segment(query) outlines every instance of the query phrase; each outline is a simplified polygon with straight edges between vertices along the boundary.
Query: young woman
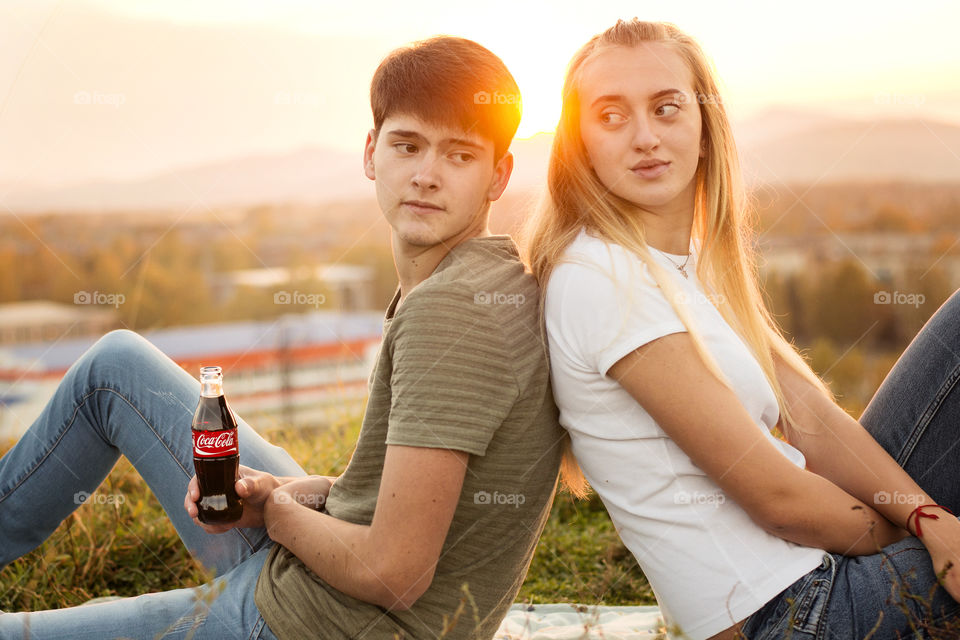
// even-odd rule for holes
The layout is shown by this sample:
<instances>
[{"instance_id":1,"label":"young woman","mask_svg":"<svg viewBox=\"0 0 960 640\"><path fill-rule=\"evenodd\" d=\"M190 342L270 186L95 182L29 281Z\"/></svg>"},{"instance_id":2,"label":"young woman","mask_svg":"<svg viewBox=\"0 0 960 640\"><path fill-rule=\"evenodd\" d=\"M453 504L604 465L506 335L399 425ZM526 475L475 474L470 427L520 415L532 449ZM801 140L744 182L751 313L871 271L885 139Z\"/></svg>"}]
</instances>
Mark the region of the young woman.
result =
<instances>
[{"instance_id":1,"label":"young woman","mask_svg":"<svg viewBox=\"0 0 960 640\"><path fill-rule=\"evenodd\" d=\"M710 66L698 44L671 24L632 20L594 37L573 57L565 80L562 111L549 168L549 191L527 234L528 261L546 291L544 306L555 394L574 455L654 589L672 637L709 638L891 638L960 618L960 523L950 512L960 512L960 446L960 295L952 296L913 340L858 423L837 406L828 390L779 331L763 303L757 280L734 141Z\"/></svg>"}]
</instances>

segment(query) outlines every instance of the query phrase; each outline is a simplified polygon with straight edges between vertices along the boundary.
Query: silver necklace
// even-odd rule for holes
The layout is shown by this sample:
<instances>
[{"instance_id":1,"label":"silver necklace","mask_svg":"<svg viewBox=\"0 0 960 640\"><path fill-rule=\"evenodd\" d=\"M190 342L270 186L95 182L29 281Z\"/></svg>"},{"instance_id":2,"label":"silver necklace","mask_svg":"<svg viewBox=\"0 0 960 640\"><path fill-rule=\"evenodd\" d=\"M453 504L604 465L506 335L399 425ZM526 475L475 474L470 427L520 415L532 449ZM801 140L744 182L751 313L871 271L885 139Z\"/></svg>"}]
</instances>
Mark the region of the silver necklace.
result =
<instances>
[{"instance_id":1,"label":"silver necklace","mask_svg":"<svg viewBox=\"0 0 960 640\"><path fill-rule=\"evenodd\" d=\"M688 279L688 275L685 269L690 258L692 254L688 252L687 256L682 265L674 262L670 256L655 247L653 247L673 264L673 265L681 274L685 279Z\"/></svg>"}]
</instances>

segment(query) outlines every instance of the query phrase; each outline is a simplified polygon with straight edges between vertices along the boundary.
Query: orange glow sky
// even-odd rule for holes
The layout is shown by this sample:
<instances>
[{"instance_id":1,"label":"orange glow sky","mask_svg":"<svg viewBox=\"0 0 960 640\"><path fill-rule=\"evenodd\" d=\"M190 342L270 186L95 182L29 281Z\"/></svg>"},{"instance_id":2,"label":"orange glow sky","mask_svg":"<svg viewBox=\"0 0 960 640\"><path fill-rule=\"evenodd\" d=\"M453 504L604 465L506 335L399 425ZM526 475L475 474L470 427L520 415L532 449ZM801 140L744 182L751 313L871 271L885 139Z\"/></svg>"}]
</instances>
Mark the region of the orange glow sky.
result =
<instances>
[{"instance_id":1,"label":"orange glow sky","mask_svg":"<svg viewBox=\"0 0 960 640\"><path fill-rule=\"evenodd\" d=\"M697 38L716 64L732 119L744 118L776 104L871 118L924 116L960 124L960 51L953 32L960 21L960 3L846 2L811 0L800 5L775 2L662 2L565 0L538 2L492 0L480 3L421 0L352 3L309 0L2 0L0 18L0 185L76 183L92 177L124 179L172 167L239 155L323 145L340 150L359 150L370 121L367 93L370 76L382 56L397 45L443 32L475 39L501 56L518 80L525 105L520 137L551 130L557 118L563 70L574 50L621 17L672 21ZM108 97L86 109L73 103L77 92Z\"/></svg>"}]
</instances>

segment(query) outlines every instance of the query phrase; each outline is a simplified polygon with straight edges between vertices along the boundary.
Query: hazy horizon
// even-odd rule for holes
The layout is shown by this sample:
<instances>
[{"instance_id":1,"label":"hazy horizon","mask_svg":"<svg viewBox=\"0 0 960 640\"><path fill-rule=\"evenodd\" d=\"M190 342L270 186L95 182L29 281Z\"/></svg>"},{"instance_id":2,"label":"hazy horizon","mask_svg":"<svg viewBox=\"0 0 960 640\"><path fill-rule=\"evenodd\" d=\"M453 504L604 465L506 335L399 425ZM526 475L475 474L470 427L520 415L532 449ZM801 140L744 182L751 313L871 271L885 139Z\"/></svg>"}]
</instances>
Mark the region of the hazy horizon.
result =
<instances>
[{"instance_id":1,"label":"hazy horizon","mask_svg":"<svg viewBox=\"0 0 960 640\"><path fill-rule=\"evenodd\" d=\"M117 0L87 0L69 3L9 1L0 4L0 160L0 195L29 188L51 188L104 180L123 181L225 160L319 147L358 155L369 124L368 81L383 55L400 44L443 32L474 38L501 56L516 76L523 92L525 115L519 135L522 139L554 127L564 66L578 45L622 16L669 20L698 38L718 68L731 119L739 123L775 107L860 119L921 118L960 125L960 50L950 46L949 31L960 16L959 8L940 1L907 12L899 5L870 5L870 21L859 8L821 2L798 14L780 15L781 7L757 3L738 6L738 13L702 2L665 7L616 1L585 9L573 3L494 2L473 14L433 1L363 6L362 12L342 4L290 1L274 3L208 1L202 4L181 1L124 3Z\"/></svg>"}]
</instances>

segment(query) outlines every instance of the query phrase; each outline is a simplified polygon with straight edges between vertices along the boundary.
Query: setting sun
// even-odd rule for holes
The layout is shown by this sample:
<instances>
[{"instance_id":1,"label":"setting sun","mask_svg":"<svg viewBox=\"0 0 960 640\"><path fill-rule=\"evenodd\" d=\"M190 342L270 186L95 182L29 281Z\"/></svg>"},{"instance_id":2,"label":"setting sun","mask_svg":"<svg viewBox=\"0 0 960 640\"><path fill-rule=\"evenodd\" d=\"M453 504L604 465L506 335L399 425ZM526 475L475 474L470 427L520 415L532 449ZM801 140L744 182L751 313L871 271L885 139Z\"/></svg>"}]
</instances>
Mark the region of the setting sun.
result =
<instances>
[{"instance_id":1,"label":"setting sun","mask_svg":"<svg viewBox=\"0 0 960 640\"><path fill-rule=\"evenodd\" d=\"M925 117L949 123L960 123L960 56L949 31L958 20L957 6L931 2L905 12L900 5L873 6L875 20L864 24L858 8L816 1L791 16L788 30L778 5L759 3L733 15L727 6L699 1L646 7L620 0L592 3L493 0L470 11L438 0L418 0L402 4L372 2L357 8L342 3L285 0L267 4L250 0L141 0L91 0L59 4L49 0L9 0L0 11L0 38L11 54L0 59L0 85L5 93L0 109L0 183L47 187L82 183L93 179L130 180L181 167L252 155L282 153L313 146L355 157L370 127L369 81L380 60L393 48L442 33L474 39L501 57L518 81L524 110L517 137L524 140L555 129L559 116L563 78L568 62L579 47L622 17L671 21L695 37L717 67L724 101L735 124L776 106L864 118ZM76 96L89 96L90 104L75 101Z\"/></svg>"}]
</instances>

